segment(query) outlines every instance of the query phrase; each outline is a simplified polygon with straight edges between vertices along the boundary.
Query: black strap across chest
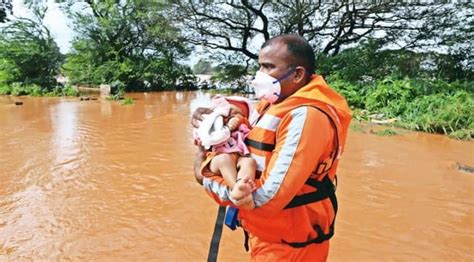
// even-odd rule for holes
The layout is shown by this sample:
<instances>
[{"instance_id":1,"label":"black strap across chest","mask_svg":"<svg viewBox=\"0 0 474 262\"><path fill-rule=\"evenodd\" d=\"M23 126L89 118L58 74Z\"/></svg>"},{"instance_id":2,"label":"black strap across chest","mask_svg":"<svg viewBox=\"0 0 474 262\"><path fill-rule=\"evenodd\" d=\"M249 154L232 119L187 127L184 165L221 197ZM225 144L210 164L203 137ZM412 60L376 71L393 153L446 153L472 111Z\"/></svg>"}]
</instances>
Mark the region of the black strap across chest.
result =
<instances>
[{"instance_id":1,"label":"black strap across chest","mask_svg":"<svg viewBox=\"0 0 474 262\"><path fill-rule=\"evenodd\" d=\"M314 243L321 243L325 241L330 239L334 234L335 222L338 206L337 199L335 193L335 187L333 183L326 174L322 181L318 181L314 179L308 179L306 184L314 187L317 189L316 191L297 196L295 196L292 200L284 209L287 209L297 207L311 203L317 202L329 198L333 207L334 213L334 219L329 227L329 231L326 235L320 226L316 224L313 227L318 234L316 238L307 241L301 242L288 242L282 239L282 242L291 246L295 248L302 248Z\"/></svg>"},{"instance_id":2,"label":"black strap across chest","mask_svg":"<svg viewBox=\"0 0 474 262\"><path fill-rule=\"evenodd\" d=\"M314 187L316 191L311 192L300 195L295 196L290 202L290 203L286 205L284 209L288 209L320 201L334 196L335 200L335 187L333 183L326 174L322 182L315 179L308 179L305 184ZM337 213L337 202L336 200L334 204L333 202L334 209Z\"/></svg>"}]
</instances>

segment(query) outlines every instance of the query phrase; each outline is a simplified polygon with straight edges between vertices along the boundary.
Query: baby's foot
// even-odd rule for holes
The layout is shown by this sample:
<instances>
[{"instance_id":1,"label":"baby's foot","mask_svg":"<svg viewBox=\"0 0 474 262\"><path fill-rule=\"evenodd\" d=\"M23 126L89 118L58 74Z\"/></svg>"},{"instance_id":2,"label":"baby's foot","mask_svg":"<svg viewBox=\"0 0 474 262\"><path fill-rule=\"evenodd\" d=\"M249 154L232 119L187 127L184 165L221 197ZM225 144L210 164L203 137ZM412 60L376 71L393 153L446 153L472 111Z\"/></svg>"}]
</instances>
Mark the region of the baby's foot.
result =
<instances>
[{"instance_id":1,"label":"baby's foot","mask_svg":"<svg viewBox=\"0 0 474 262\"><path fill-rule=\"evenodd\" d=\"M250 195L254 189L254 185L253 187L251 183L249 183L249 179L243 178L245 179L238 179L232 189L230 193L230 195L233 199L240 200L247 196L248 195Z\"/></svg>"},{"instance_id":2,"label":"baby's foot","mask_svg":"<svg viewBox=\"0 0 474 262\"><path fill-rule=\"evenodd\" d=\"M247 209L253 209L255 206L251 192L252 193L256 188L256 184L254 180L251 180L247 178L243 178L245 179L238 179L231 192L230 193L231 197L236 200L236 205L242 208Z\"/></svg>"}]
</instances>

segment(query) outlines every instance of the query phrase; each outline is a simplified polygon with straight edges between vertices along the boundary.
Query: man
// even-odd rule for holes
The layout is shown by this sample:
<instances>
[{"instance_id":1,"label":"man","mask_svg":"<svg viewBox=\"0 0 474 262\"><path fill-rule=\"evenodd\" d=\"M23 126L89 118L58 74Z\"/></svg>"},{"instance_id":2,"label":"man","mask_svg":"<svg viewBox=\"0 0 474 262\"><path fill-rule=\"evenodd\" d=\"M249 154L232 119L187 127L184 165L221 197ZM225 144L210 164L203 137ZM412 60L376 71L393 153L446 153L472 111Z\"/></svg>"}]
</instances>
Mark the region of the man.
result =
<instances>
[{"instance_id":1,"label":"man","mask_svg":"<svg viewBox=\"0 0 474 262\"><path fill-rule=\"evenodd\" d=\"M342 153L351 116L350 111L344 98L328 87L323 78L315 73L315 55L309 43L298 35L281 35L267 41L261 48L258 61L260 68L252 85L260 101L257 107L259 116L246 141L251 153L257 164L256 184L258 189L253 193L255 208L251 210L240 209L239 218L242 226L249 236L252 261L325 261L328 255L329 241L334 232L334 221L337 209L337 203L334 192L334 183L339 157ZM204 178L198 168L194 168L196 180L203 185L210 196L221 205L230 205L239 201L229 197L229 190L218 175L207 174ZM202 111L197 111L193 118L193 126L201 117ZM199 153L194 166L200 167L203 154Z\"/></svg>"}]
</instances>

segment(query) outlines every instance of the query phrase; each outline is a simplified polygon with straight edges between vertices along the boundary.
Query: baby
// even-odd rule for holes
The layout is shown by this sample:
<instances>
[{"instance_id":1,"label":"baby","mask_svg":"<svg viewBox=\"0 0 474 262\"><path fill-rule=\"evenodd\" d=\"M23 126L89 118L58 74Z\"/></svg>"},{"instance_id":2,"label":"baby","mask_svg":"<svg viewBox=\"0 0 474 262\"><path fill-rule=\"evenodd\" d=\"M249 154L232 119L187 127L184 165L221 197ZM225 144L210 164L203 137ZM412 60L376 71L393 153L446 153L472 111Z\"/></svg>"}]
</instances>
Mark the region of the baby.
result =
<instances>
[{"instance_id":1,"label":"baby","mask_svg":"<svg viewBox=\"0 0 474 262\"><path fill-rule=\"evenodd\" d=\"M208 169L215 174L220 174L230 189L230 196L233 203L241 208L251 209L255 207L251 193L255 190L255 184L254 179L256 168L256 162L250 157L248 149L244 142L246 136L250 130L249 117L253 109L250 103L246 98L235 96L224 97L217 94L212 100L213 106L213 113L205 116L198 128L194 130L194 138L208 151L206 155L207 156L201 167L201 172L203 176L207 175L203 170Z\"/></svg>"}]
</instances>

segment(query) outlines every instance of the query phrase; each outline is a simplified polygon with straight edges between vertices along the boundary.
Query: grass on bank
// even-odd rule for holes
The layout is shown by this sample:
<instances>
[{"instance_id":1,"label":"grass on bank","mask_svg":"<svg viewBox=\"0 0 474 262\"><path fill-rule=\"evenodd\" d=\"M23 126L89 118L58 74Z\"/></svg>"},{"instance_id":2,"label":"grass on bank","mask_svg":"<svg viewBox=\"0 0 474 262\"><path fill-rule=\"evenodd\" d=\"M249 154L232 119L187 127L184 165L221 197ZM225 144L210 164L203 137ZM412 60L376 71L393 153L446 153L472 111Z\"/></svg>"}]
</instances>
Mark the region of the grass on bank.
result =
<instances>
[{"instance_id":1,"label":"grass on bank","mask_svg":"<svg viewBox=\"0 0 474 262\"><path fill-rule=\"evenodd\" d=\"M455 139L470 140L474 138L474 99L473 82L454 82L450 83L439 80L415 79L406 78L400 79L389 77L382 80L365 83L352 83L342 80L336 76L328 77L329 84L341 93L347 100L353 111L355 121L370 121L369 116L375 114L383 114L386 119L395 118L399 119L393 125L398 127L431 133L445 134Z\"/></svg>"},{"instance_id":2,"label":"grass on bank","mask_svg":"<svg viewBox=\"0 0 474 262\"><path fill-rule=\"evenodd\" d=\"M60 96L75 97L79 96L79 92L70 86L63 86L65 87L58 86L54 88L44 88L34 84L28 85L23 84L19 83L14 83L11 85L0 84L0 95L5 95L20 96L27 95L35 97L44 96L52 97L55 96Z\"/></svg>"},{"instance_id":3,"label":"grass on bank","mask_svg":"<svg viewBox=\"0 0 474 262\"><path fill-rule=\"evenodd\" d=\"M11 85L0 84L0 95L25 96L39 97L43 96L48 97L77 97L81 94L78 91L70 86L63 86L65 87L58 86L52 89L44 88L34 84L30 85L26 85L19 83L15 83ZM131 98L124 98L124 92L119 92L111 96L109 100L117 101L121 100L121 105L130 105L134 104L134 100Z\"/></svg>"}]
</instances>

